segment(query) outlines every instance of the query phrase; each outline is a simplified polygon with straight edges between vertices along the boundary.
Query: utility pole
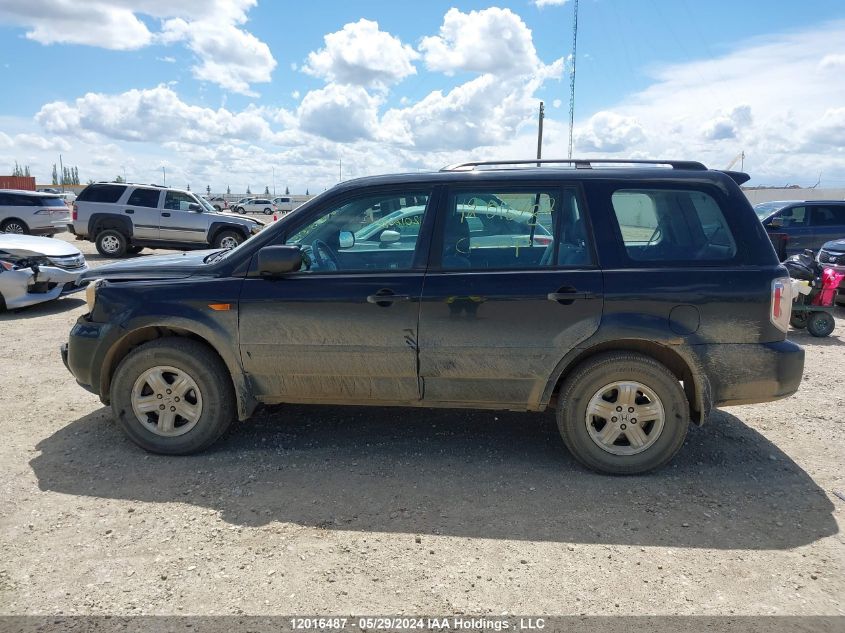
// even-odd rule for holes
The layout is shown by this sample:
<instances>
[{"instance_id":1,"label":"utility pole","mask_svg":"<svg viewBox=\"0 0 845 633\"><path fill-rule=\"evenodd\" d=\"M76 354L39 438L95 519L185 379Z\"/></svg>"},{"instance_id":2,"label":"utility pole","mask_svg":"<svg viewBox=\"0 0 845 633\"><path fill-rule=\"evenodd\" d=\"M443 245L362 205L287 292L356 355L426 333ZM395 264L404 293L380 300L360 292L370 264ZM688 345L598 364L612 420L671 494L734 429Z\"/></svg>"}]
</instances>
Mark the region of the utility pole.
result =
<instances>
[{"instance_id":1,"label":"utility pole","mask_svg":"<svg viewBox=\"0 0 845 633\"><path fill-rule=\"evenodd\" d=\"M569 131L569 139L568 158L572 159L573 147L574 114L575 108L575 89L576 67L577 40L579 4L578 0L574 0L574 12L573 35L571 62L570 87Z\"/></svg>"},{"instance_id":2,"label":"utility pole","mask_svg":"<svg viewBox=\"0 0 845 633\"><path fill-rule=\"evenodd\" d=\"M165 166L162 166L163 178L163 186L166 186L166 170Z\"/></svg>"},{"instance_id":3,"label":"utility pole","mask_svg":"<svg viewBox=\"0 0 845 633\"><path fill-rule=\"evenodd\" d=\"M543 125L544 119L544 103L545 102L541 101L539 106L538 127L537 159L540 160L542 156ZM538 162L537 166L539 167L540 163Z\"/></svg>"},{"instance_id":4,"label":"utility pole","mask_svg":"<svg viewBox=\"0 0 845 633\"><path fill-rule=\"evenodd\" d=\"M59 156L60 168L60 177L61 189L63 193L64 191L64 186L65 182L63 166L62 157L61 153Z\"/></svg>"}]
</instances>

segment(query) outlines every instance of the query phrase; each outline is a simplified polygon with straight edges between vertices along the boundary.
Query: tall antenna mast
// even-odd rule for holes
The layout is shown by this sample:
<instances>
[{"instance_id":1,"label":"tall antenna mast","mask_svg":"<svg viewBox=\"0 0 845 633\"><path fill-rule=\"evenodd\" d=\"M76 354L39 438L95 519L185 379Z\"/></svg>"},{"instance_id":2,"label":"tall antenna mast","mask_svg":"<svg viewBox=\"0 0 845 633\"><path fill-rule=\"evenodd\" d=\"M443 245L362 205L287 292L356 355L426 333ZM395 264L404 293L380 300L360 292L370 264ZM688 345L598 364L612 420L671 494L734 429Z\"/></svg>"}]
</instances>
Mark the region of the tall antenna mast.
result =
<instances>
[{"instance_id":1,"label":"tall antenna mast","mask_svg":"<svg viewBox=\"0 0 845 633\"><path fill-rule=\"evenodd\" d=\"M573 147L574 112L575 108L575 89L576 67L577 40L578 22L578 0L574 0L574 13L573 38L571 60L570 87L569 122L569 139L568 158L572 159Z\"/></svg>"}]
</instances>

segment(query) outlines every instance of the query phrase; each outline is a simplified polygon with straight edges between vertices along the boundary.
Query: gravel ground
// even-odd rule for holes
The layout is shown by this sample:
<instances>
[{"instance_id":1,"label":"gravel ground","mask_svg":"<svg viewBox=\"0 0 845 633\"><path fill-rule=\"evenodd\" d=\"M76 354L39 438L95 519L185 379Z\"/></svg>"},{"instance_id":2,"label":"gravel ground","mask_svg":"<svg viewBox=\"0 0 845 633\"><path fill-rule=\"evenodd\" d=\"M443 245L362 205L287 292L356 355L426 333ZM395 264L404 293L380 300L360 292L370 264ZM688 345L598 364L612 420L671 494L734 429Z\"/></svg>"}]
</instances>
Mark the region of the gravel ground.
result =
<instances>
[{"instance_id":1,"label":"gravel ground","mask_svg":"<svg viewBox=\"0 0 845 633\"><path fill-rule=\"evenodd\" d=\"M603 477L584 470L565 452L549 415L435 410L286 406L263 410L205 454L182 459L148 455L125 439L97 398L76 386L57 353L75 319L84 312L84 299L77 295L0 318L0 365L4 377L0 413L0 614L226 614L361 613L690 614L845 614L845 540L839 527L845 517L845 471L845 309L838 309L839 325L831 337L817 340L798 330L789 334L808 352L804 381L798 394L784 401L715 411L705 428L693 428L673 465L653 475L628 478ZM81 245L93 266L103 261L88 243Z\"/></svg>"}]
</instances>

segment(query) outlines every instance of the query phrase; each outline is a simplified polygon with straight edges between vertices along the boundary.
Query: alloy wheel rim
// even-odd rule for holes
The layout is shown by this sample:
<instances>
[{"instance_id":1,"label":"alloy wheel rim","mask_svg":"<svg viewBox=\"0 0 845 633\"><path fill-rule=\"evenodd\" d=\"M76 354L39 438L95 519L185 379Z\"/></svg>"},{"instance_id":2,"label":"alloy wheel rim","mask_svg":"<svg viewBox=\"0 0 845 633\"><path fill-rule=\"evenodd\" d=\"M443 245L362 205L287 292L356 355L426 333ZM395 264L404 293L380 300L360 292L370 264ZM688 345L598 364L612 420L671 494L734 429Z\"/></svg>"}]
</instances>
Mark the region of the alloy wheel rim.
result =
<instances>
[{"instance_id":1,"label":"alloy wheel rim","mask_svg":"<svg viewBox=\"0 0 845 633\"><path fill-rule=\"evenodd\" d=\"M638 454L648 449L658 440L665 426L665 411L660 399L654 391L644 384L634 381L615 381L599 389L592 397L587 405L585 420L587 430L592 441L603 450L614 455L627 456Z\"/></svg>"},{"instance_id":2,"label":"alloy wheel rim","mask_svg":"<svg viewBox=\"0 0 845 633\"><path fill-rule=\"evenodd\" d=\"M24 232L22 225L15 223L11 223L6 226L5 232L15 234L23 234Z\"/></svg>"},{"instance_id":3,"label":"alloy wheel rim","mask_svg":"<svg viewBox=\"0 0 845 633\"><path fill-rule=\"evenodd\" d=\"M140 423L149 431L159 436L172 437L183 435L194 428L202 415L203 404L202 395L195 380L183 370L170 366L156 366L143 372L134 383L131 398L133 412Z\"/></svg>"},{"instance_id":4,"label":"alloy wheel rim","mask_svg":"<svg viewBox=\"0 0 845 633\"><path fill-rule=\"evenodd\" d=\"M119 248L119 241L116 237L112 236L105 236L101 241L102 248L107 252L112 253L116 252Z\"/></svg>"},{"instance_id":5,"label":"alloy wheel rim","mask_svg":"<svg viewBox=\"0 0 845 633\"><path fill-rule=\"evenodd\" d=\"M224 237L221 241L221 247L228 249L236 247L238 243L236 239L232 237Z\"/></svg>"}]
</instances>

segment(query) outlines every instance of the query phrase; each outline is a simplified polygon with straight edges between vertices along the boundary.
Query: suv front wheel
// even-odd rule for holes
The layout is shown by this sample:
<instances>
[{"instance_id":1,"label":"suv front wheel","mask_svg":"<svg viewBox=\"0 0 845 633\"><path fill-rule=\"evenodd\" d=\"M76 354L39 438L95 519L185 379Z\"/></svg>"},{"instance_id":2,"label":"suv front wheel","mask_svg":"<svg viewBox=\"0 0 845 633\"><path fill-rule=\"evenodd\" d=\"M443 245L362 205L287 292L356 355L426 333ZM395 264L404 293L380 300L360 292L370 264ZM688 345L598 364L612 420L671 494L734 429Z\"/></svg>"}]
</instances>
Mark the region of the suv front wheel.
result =
<instances>
[{"instance_id":1,"label":"suv front wheel","mask_svg":"<svg viewBox=\"0 0 845 633\"><path fill-rule=\"evenodd\" d=\"M689 426L689 404L679 381L665 366L644 355L628 352L612 352L594 357L578 367L565 381L560 391L557 413L558 426L565 444L575 458L589 468L608 474L637 474L656 469L668 463L681 448Z\"/></svg>"},{"instance_id":2,"label":"suv front wheel","mask_svg":"<svg viewBox=\"0 0 845 633\"><path fill-rule=\"evenodd\" d=\"M96 248L99 253L105 257L121 257L126 254L128 243L127 238L119 231L112 229L108 229L98 233L95 242Z\"/></svg>"},{"instance_id":3,"label":"suv front wheel","mask_svg":"<svg viewBox=\"0 0 845 633\"><path fill-rule=\"evenodd\" d=\"M181 455L201 451L216 441L228 428L235 416L235 393L229 373L219 357L207 346L194 340L179 338L163 338L140 345L121 361L114 375L110 391L113 412L128 436L142 448L155 453Z\"/></svg>"},{"instance_id":4,"label":"suv front wheel","mask_svg":"<svg viewBox=\"0 0 845 633\"><path fill-rule=\"evenodd\" d=\"M214 239L214 247L227 249L234 248L244 241L244 236L236 231L228 230L224 230L217 234Z\"/></svg>"}]
</instances>

